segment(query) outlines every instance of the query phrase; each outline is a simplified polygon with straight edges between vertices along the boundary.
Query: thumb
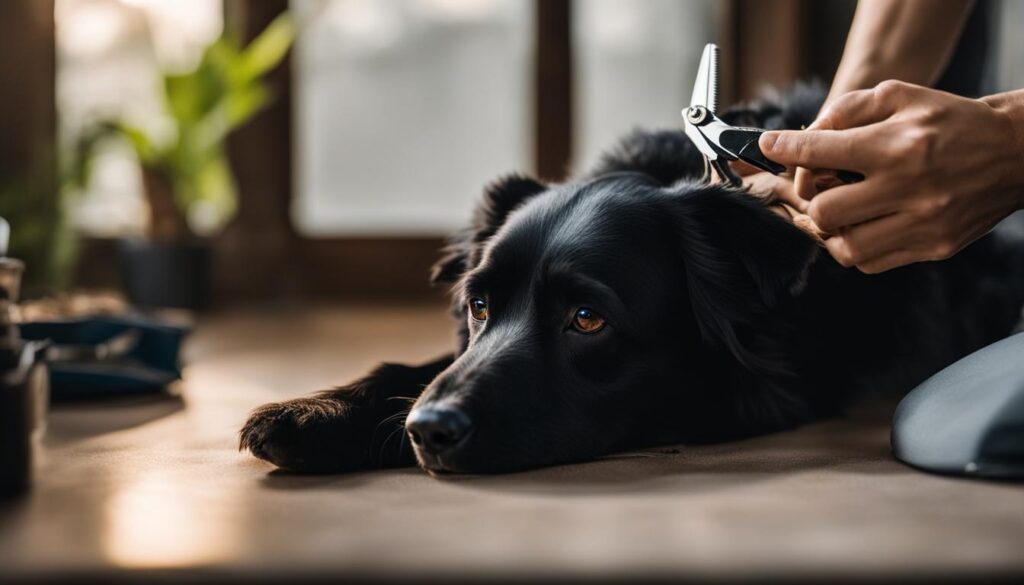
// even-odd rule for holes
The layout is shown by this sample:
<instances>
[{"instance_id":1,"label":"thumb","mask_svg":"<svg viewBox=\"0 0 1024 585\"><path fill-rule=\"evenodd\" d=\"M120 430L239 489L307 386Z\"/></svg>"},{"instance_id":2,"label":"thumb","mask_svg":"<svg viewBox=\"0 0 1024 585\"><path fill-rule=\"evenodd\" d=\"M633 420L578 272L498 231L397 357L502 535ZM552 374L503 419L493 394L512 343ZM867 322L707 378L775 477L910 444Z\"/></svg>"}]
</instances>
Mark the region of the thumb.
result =
<instances>
[{"instance_id":1,"label":"thumb","mask_svg":"<svg viewBox=\"0 0 1024 585\"><path fill-rule=\"evenodd\" d=\"M826 130L805 130L801 131L768 131L759 136L759 146L763 154L769 159L789 167L803 167L812 169L831 168L857 168L851 162L851 136L842 131Z\"/></svg>"},{"instance_id":2,"label":"thumb","mask_svg":"<svg viewBox=\"0 0 1024 585\"><path fill-rule=\"evenodd\" d=\"M797 131L766 131L759 136L758 144L763 154L772 160L790 166L803 166L800 161L804 159L798 155L798 150L801 142L799 137L791 137L790 134L795 134Z\"/></svg>"}]
</instances>

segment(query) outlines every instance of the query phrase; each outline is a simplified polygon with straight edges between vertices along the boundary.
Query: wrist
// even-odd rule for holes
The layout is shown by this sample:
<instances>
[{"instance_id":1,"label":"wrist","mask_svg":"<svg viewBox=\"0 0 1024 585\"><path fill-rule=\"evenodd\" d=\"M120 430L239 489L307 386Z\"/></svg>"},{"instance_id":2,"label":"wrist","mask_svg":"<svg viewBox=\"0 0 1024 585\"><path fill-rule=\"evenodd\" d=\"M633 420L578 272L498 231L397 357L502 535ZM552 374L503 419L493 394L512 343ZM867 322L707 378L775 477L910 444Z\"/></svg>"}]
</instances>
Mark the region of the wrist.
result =
<instances>
[{"instance_id":1,"label":"wrist","mask_svg":"<svg viewBox=\"0 0 1024 585\"><path fill-rule=\"evenodd\" d=\"M1013 191L1016 203L1018 209L1024 209L1024 89L985 97L980 100L991 108L1002 120L1010 130L1014 140L1010 146L1015 164L1010 179L1009 186Z\"/></svg>"}]
</instances>

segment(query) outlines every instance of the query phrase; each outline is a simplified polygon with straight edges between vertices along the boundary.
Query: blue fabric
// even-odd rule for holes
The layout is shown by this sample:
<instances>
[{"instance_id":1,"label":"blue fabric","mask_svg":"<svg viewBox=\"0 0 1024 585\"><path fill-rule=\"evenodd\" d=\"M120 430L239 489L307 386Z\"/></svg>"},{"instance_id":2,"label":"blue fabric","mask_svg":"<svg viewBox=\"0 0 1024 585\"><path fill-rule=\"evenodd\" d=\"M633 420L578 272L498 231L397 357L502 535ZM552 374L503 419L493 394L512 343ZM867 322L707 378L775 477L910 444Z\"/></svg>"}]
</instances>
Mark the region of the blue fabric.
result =
<instances>
[{"instance_id":1,"label":"blue fabric","mask_svg":"<svg viewBox=\"0 0 1024 585\"><path fill-rule=\"evenodd\" d=\"M22 338L29 340L49 340L58 345L97 345L130 330L140 331L138 342L128 354L116 360L104 361L50 362L51 394L55 399L98 394L127 394L160 391L168 384L181 378L180 349L182 341L189 332L189 328L146 317L111 317L101 316L82 319L23 323L20 327Z\"/></svg>"}]
</instances>

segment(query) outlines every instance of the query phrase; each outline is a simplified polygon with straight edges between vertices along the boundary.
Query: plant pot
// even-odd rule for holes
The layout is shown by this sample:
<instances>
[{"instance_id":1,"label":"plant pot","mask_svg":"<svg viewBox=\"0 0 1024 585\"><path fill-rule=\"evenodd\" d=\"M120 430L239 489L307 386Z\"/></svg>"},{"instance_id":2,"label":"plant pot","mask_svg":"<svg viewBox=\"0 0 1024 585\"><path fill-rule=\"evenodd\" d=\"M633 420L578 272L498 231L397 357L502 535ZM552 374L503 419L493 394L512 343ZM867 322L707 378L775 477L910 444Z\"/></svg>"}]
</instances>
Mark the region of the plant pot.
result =
<instances>
[{"instance_id":1,"label":"plant pot","mask_svg":"<svg viewBox=\"0 0 1024 585\"><path fill-rule=\"evenodd\" d=\"M128 239L119 242L120 271L124 291L130 302L143 308L178 308L201 310L207 306L210 295L211 251L209 243L202 240L174 241L170 242Z\"/></svg>"}]
</instances>

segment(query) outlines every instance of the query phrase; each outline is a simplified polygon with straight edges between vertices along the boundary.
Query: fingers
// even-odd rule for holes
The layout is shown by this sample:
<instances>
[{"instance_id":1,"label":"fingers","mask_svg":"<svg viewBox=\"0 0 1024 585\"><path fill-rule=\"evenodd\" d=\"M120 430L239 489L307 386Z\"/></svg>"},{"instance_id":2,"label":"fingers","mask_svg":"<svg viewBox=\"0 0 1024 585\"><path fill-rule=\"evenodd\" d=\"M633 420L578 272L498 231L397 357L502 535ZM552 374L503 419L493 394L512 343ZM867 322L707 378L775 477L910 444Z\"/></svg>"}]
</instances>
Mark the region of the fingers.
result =
<instances>
[{"instance_id":1,"label":"fingers","mask_svg":"<svg viewBox=\"0 0 1024 585\"><path fill-rule=\"evenodd\" d=\"M840 169L854 171L868 171L886 163L876 148L869 147L861 149L856 146L880 144L876 136L872 136L875 130L868 127L892 116L904 105L912 101L921 88L911 84L891 80L880 83L873 89L852 91L843 95L826 107L812 125L804 131L765 132L758 143L766 156L779 163L798 168L795 173L796 194L808 201L823 190L822 185L815 185L815 176L804 169Z\"/></svg>"},{"instance_id":2,"label":"fingers","mask_svg":"<svg viewBox=\"0 0 1024 585\"><path fill-rule=\"evenodd\" d=\"M762 172L761 170L747 163L740 160L728 162L734 173L741 177L745 177Z\"/></svg>"},{"instance_id":3,"label":"fingers","mask_svg":"<svg viewBox=\"0 0 1024 585\"><path fill-rule=\"evenodd\" d=\"M794 191L797 196L807 201L811 200L818 194L835 187L850 184L841 177L840 172L832 169L809 169L799 166L794 172Z\"/></svg>"},{"instance_id":4,"label":"fingers","mask_svg":"<svg viewBox=\"0 0 1024 585\"><path fill-rule=\"evenodd\" d=\"M848 92L835 100L824 109L809 129L825 129L840 130L869 125L886 119L894 114L911 96L917 86L897 81L892 80L879 83L875 88Z\"/></svg>"},{"instance_id":5,"label":"fingers","mask_svg":"<svg viewBox=\"0 0 1024 585\"><path fill-rule=\"evenodd\" d=\"M873 170L882 161L876 149L871 148L859 149L856 145L873 144L870 128L854 128L842 130L767 131L759 137L759 146L766 157L788 167L803 167L813 169L839 169L859 171Z\"/></svg>"},{"instance_id":6,"label":"fingers","mask_svg":"<svg viewBox=\"0 0 1024 585\"><path fill-rule=\"evenodd\" d=\"M796 169L794 176L794 192L800 198L808 202L814 198L819 193L815 185L814 172L809 169L800 167ZM805 212L807 206L805 205Z\"/></svg>"},{"instance_id":7,"label":"fingers","mask_svg":"<svg viewBox=\"0 0 1024 585\"><path fill-rule=\"evenodd\" d=\"M856 266L862 269L900 250L907 250L915 237L913 233L914 219L910 214L897 213L850 228L826 241L826 246L831 255L844 267Z\"/></svg>"},{"instance_id":8,"label":"fingers","mask_svg":"<svg viewBox=\"0 0 1024 585\"><path fill-rule=\"evenodd\" d=\"M869 274L875 274L883 272L919 261L923 259L919 253L907 250L900 250L874 260L858 265L858 269L862 272Z\"/></svg>"},{"instance_id":9,"label":"fingers","mask_svg":"<svg viewBox=\"0 0 1024 585\"><path fill-rule=\"evenodd\" d=\"M797 196L792 182L788 177L775 175L765 172L762 172L745 177L744 182L748 188L753 194L770 197L774 199L785 203L796 209L802 213L806 213L808 202Z\"/></svg>"},{"instance_id":10,"label":"fingers","mask_svg":"<svg viewBox=\"0 0 1024 585\"><path fill-rule=\"evenodd\" d=\"M888 196L887 192L881 189L869 179L859 183L836 187L817 195L807 206L807 213L822 230L834 234L842 229L891 214L899 209L899 198Z\"/></svg>"},{"instance_id":11,"label":"fingers","mask_svg":"<svg viewBox=\"0 0 1024 585\"><path fill-rule=\"evenodd\" d=\"M767 172L763 172L744 177L744 183L752 195L764 198L774 204L783 203L775 210L792 221L794 225L814 238L819 244L823 244L823 233L806 214L807 201L797 197L790 179L785 176L777 176Z\"/></svg>"}]
</instances>

